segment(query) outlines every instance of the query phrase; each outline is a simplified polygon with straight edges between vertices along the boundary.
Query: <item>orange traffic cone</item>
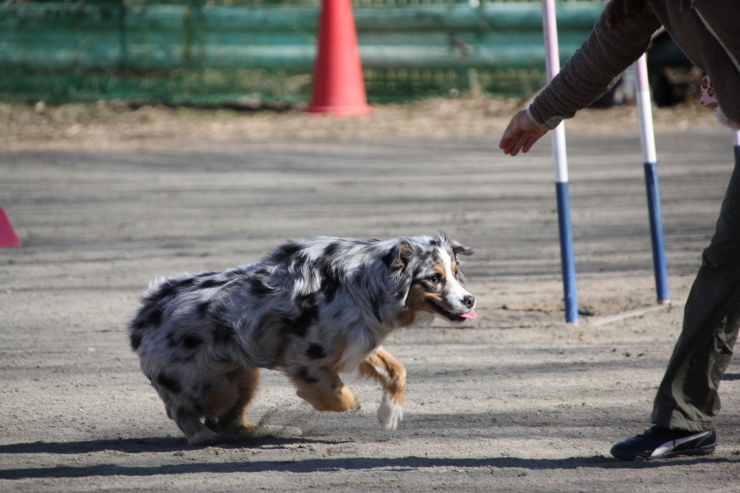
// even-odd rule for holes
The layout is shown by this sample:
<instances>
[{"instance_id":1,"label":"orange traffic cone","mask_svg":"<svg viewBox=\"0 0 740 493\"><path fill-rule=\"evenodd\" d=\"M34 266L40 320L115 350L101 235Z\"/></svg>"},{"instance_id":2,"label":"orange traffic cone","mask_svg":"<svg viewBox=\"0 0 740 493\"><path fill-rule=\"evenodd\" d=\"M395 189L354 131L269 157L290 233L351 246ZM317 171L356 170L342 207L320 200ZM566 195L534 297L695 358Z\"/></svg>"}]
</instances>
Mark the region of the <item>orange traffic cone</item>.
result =
<instances>
[{"instance_id":1,"label":"orange traffic cone","mask_svg":"<svg viewBox=\"0 0 740 493\"><path fill-rule=\"evenodd\" d=\"M15 233L13 228L3 209L0 206L0 248L21 246L21 242Z\"/></svg>"},{"instance_id":2,"label":"orange traffic cone","mask_svg":"<svg viewBox=\"0 0 740 493\"><path fill-rule=\"evenodd\" d=\"M343 116L360 116L368 114L371 110L367 103L360 59L358 49L356 30L352 9L351 0L322 0L322 5L319 23L318 52L314 69L312 95L309 113Z\"/></svg>"}]
</instances>

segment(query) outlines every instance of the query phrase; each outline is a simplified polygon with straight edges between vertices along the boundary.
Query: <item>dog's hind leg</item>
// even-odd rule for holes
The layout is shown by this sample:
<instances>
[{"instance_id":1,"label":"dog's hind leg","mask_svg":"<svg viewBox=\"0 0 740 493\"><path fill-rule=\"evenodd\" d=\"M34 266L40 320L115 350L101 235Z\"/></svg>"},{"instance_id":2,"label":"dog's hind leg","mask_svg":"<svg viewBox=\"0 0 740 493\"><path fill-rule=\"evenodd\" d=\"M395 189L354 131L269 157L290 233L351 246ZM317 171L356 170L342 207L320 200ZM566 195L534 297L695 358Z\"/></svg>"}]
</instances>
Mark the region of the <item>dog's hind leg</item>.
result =
<instances>
[{"instance_id":1,"label":"dog's hind leg","mask_svg":"<svg viewBox=\"0 0 740 493\"><path fill-rule=\"evenodd\" d=\"M236 433L240 435L250 435L256 426L256 425L247 419L246 410L249 404L255 395L259 381L259 370L251 367L240 368L240 371L233 376L238 397L232 406L219 416L219 425L224 432Z\"/></svg>"},{"instance_id":2,"label":"dog's hind leg","mask_svg":"<svg viewBox=\"0 0 740 493\"><path fill-rule=\"evenodd\" d=\"M337 374L324 368L310 367L306 366L287 373L298 390L297 395L308 402L318 411L345 412L354 405L354 396L341 380Z\"/></svg>"},{"instance_id":3,"label":"dog's hind leg","mask_svg":"<svg viewBox=\"0 0 740 493\"><path fill-rule=\"evenodd\" d=\"M393 430L397 428L399 422L403 420L403 404L406 381L406 369L384 349L380 347L375 354L371 355L359 365L358 370L361 375L378 381L383 386L383 393L377 413L378 418L383 428L389 430Z\"/></svg>"},{"instance_id":4,"label":"dog's hind leg","mask_svg":"<svg viewBox=\"0 0 740 493\"><path fill-rule=\"evenodd\" d=\"M246 409L253 398L259 382L259 372L257 368L240 366L222 375L218 382L211 385L208 392L204 397L207 405L215 415L207 417L205 423L211 430L231 435L247 436L251 434L256 425L248 421L246 414Z\"/></svg>"}]
</instances>

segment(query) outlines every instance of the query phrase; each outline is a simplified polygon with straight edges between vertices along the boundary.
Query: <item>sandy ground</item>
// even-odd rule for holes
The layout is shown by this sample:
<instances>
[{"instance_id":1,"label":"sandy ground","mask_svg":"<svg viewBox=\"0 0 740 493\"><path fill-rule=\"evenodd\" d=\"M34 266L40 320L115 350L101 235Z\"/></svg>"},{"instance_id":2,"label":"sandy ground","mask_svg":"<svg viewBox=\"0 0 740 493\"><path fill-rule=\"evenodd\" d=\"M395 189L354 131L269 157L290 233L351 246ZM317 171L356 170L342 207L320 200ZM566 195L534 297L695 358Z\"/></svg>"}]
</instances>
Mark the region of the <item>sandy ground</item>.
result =
<instances>
[{"instance_id":1,"label":"sandy ground","mask_svg":"<svg viewBox=\"0 0 740 493\"><path fill-rule=\"evenodd\" d=\"M681 325L681 307L709 238L732 165L732 136L693 106L655 112L672 306L656 306L639 139L634 108L585 112L567 126L580 325L564 324L550 139L546 139L527 156L512 159L497 152L497 140L517 102L458 100L379 107L364 119L311 118L300 113L204 111L145 107L133 110L114 104L41 108L0 105L0 201L25 246L0 251L0 490L5 491L534 491L740 491L740 364L733 360L722 384L723 412L718 426L719 446L714 456L627 464L609 457L610 445L649 427L650 404ZM458 329L441 324L394 333L384 346L408 368L409 380L404 420L396 432L381 431L374 414L381 393L373 383L348 377L359 404L346 414L321 414L302 403L281 373L267 371L249 417L260 423L259 436L245 442L189 448L139 369L126 340L125 326L137 307L137 295L153 277L189 270L222 269L258 259L279 241L320 234L381 238L444 231L477 251L464 265L470 291L478 297L478 319ZM301 428L278 433L270 424Z\"/></svg>"}]
</instances>

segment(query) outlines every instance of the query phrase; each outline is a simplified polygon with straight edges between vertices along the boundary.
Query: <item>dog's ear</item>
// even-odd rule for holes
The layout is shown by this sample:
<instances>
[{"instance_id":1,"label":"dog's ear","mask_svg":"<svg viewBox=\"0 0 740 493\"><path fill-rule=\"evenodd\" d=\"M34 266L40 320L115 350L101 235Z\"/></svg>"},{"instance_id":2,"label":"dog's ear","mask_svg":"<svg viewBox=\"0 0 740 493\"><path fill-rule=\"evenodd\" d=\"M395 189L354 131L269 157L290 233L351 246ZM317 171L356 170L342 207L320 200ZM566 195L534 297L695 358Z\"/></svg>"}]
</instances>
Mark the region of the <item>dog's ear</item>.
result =
<instances>
[{"instance_id":1,"label":"dog's ear","mask_svg":"<svg viewBox=\"0 0 740 493\"><path fill-rule=\"evenodd\" d=\"M444 231L439 231L439 237L442 242L450 245L455 256L460 255L470 256L474 254L474 251L470 248L463 245L459 242L451 239Z\"/></svg>"},{"instance_id":2,"label":"dog's ear","mask_svg":"<svg viewBox=\"0 0 740 493\"><path fill-rule=\"evenodd\" d=\"M467 247L456 241L452 241L451 245L454 255L461 255L470 256L474 254L474 250L468 247Z\"/></svg>"},{"instance_id":3,"label":"dog's ear","mask_svg":"<svg viewBox=\"0 0 740 493\"><path fill-rule=\"evenodd\" d=\"M407 241L401 240L398 245L391 249L383 258L383 262L393 271L401 271L407 266L411 257L411 246Z\"/></svg>"}]
</instances>

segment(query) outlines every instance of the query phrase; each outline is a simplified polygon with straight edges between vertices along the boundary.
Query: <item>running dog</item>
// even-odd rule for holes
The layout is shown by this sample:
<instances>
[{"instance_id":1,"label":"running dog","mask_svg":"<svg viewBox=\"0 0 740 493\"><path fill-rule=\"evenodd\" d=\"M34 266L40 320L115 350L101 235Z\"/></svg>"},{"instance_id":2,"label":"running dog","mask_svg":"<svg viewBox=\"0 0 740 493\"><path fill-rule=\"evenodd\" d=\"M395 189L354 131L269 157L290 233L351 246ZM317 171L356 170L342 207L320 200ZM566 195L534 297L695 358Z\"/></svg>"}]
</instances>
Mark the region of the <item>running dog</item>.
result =
<instances>
[{"instance_id":1,"label":"running dog","mask_svg":"<svg viewBox=\"0 0 740 493\"><path fill-rule=\"evenodd\" d=\"M297 394L320 411L344 412L354 405L354 397L337 374L355 371L382 384L383 392L377 415L383 429L394 430L403 417L402 407L406 378L405 368L380 346L393 330L431 321L435 316L454 324L476 318L475 299L466 289L458 257L473 255L473 251L441 233L436 239L428 236L404 237L384 241L325 237L283 243L258 262L219 272L187 273L153 282L141 298L142 306L129 325L130 345L140 358L141 369L163 400L168 417L175 421L191 444L209 443L222 435L248 436L256 426L246 419L246 410L258 386L259 368L278 369L286 374L297 389Z\"/></svg>"}]
</instances>

